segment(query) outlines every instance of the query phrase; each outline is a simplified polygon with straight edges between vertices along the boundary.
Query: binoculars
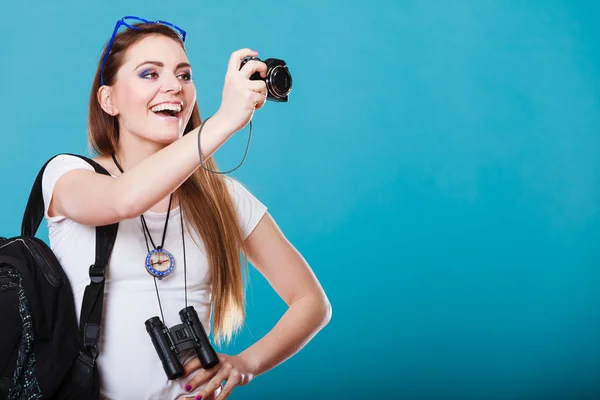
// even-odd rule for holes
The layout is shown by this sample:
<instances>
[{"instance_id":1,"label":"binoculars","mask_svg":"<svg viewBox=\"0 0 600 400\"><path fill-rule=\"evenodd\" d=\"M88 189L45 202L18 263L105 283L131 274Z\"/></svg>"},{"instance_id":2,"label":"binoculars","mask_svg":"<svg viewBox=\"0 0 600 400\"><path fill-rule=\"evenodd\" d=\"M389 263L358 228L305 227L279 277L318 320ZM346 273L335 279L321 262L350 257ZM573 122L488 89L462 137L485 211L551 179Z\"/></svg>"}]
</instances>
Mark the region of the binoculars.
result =
<instances>
[{"instance_id":1,"label":"binoculars","mask_svg":"<svg viewBox=\"0 0 600 400\"><path fill-rule=\"evenodd\" d=\"M156 316L149 319L145 322L146 329L150 336L155 349L162 363L165 372L169 380L176 379L184 375L184 369L178 356L183 350L194 348L201 364L203 369L210 369L219 363L219 358L213 348L193 306L189 306L181 310L179 313L182 323L174 326L170 329L166 328L161 320Z\"/></svg>"}]
</instances>

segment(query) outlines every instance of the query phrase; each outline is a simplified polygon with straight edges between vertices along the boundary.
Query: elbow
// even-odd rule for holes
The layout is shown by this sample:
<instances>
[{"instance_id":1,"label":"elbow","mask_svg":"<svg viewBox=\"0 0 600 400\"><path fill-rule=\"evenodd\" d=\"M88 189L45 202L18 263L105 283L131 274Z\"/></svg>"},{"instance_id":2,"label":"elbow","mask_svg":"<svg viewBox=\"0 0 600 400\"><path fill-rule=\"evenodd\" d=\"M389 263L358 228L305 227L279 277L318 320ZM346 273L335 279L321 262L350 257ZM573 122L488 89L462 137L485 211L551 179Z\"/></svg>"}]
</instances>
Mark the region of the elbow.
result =
<instances>
[{"instance_id":1,"label":"elbow","mask_svg":"<svg viewBox=\"0 0 600 400\"><path fill-rule=\"evenodd\" d=\"M323 327L327 325L330 321L332 316L332 307L331 303L325 294L324 293L321 297L320 304L320 312L321 326Z\"/></svg>"},{"instance_id":2,"label":"elbow","mask_svg":"<svg viewBox=\"0 0 600 400\"><path fill-rule=\"evenodd\" d=\"M320 290L319 292L308 294L288 303L288 307L297 307L305 313L310 320L312 326L318 330L322 329L330 322L332 315L332 306L326 295Z\"/></svg>"},{"instance_id":3,"label":"elbow","mask_svg":"<svg viewBox=\"0 0 600 400\"><path fill-rule=\"evenodd\" d=\"M324 320L324 325L328 324L330 322L332 315L332 307L330 302L328 301L327 300L326 309Z\"/></svg>"}]
</instances>

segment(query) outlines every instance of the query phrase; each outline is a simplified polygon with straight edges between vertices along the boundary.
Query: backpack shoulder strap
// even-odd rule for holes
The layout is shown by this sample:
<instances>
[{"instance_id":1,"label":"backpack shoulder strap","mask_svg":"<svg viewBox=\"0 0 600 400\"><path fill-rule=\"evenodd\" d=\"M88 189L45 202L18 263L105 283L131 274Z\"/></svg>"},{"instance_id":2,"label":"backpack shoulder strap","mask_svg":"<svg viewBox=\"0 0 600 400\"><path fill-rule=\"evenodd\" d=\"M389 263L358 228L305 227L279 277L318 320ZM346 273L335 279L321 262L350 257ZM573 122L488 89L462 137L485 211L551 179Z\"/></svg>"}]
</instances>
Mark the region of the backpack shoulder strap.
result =
<instances>
[{"instance_id":1,"label":"backpack shoulder strap","mask_svg":"<svg viewBox=\"0 0 600 400\"><path fill-rule=\"evenodd\" d=\"M105 283L105 271L116 239L118 228L118 223L96 227L96 247L95 262L89 268L90 284L85 288L80 318L80 330L83 335L83 343L84 347L82 356L86 356L86 364L91 363L90 367L92 368L99 353L98 346L100 335ZM49 162L60 154L58 154L46 162L39 172L32 188L23 218L21 235L26 236L34 236L38 229L44 216L44 203L42 193L42 179L45 169ZM96 172L106 175L111 175L107 170L94 161L84 156L67 153L61 153L81 158L93 166Z\"/></svg>"},{"instance_id":2,"label":"backpack shoulder strap","mask_svg":"<svg viewBox=\"0 0 600 400\"><path fill-rule=\"evenodd\" d=\"M110 173L100 165L91 159L81 155L66 153L61 153L52 157L43 165L38 174L33 185L24 214L21 230L21 236L34 236L39 228L44 216L44 203L42 193L42 181L43 175L48 164L55 158L61 155L68 155L80 158L92 166L95 170L98 173L110 176Z\"/></svg>"}]
</instances>

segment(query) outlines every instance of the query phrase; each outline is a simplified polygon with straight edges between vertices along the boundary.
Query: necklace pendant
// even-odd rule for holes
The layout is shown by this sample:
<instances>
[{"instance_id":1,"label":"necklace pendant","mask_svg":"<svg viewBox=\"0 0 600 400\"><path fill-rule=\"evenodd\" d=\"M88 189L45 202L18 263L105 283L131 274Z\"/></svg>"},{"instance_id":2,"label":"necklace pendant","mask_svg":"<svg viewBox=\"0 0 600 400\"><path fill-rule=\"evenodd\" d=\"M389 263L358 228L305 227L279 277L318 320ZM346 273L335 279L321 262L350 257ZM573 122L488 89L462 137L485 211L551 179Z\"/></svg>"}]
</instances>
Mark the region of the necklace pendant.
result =
<instances>
[{"instance_id":1,"label":"necklace pendant","mask_svg":"<svg viewBox=\"0 0 600 400\"><path fill-rule=\"evenodd\" d=\"M167 276L171 273L174 268L174 259L171 253L162 248L160 249L155 249L150 251L147 256L145 261L145 265L148 272L153 276L161 279Z\"/></svg>"}]
</instances>

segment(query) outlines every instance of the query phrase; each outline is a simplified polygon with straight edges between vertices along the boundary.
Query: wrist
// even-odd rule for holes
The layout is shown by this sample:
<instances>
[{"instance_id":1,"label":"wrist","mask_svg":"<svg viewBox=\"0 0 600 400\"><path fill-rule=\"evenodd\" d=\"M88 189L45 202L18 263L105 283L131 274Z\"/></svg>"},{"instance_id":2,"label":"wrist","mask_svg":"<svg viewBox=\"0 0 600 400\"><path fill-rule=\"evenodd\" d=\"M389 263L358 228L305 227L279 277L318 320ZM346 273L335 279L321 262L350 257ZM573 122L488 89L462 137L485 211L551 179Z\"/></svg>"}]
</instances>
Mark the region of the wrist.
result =
<instances>
[{"instance_id":1,"label":"wrist","mask_svg":"<svg viewBox=\"0 0 600 400\"><path fill-rule=\"evenodd\" d=\"M235 356L241 361L245 368L251 379L261 374L260 367L260 360L256 359L252 354L250 349L247 349Z\"/></svg>"},{"instance_id":2,"label":"wrist","mask_svg":"<svg viewBox=\"0 0 600 400\"><path fill-rule=\"evenodd\" d=\"M210 126L209 130L216 132L220 135L223 134L229 137L235 133L235 129L228 120L223 114L220 110L213 114L210 119L206 124Z\"/></svg>"}]
</instances>

